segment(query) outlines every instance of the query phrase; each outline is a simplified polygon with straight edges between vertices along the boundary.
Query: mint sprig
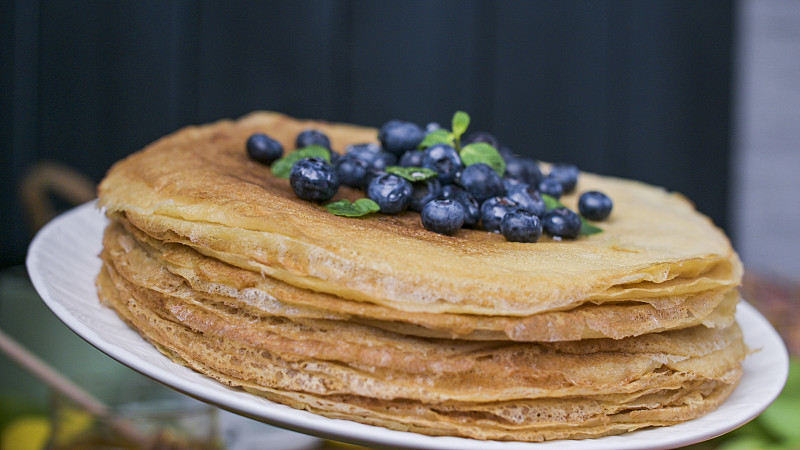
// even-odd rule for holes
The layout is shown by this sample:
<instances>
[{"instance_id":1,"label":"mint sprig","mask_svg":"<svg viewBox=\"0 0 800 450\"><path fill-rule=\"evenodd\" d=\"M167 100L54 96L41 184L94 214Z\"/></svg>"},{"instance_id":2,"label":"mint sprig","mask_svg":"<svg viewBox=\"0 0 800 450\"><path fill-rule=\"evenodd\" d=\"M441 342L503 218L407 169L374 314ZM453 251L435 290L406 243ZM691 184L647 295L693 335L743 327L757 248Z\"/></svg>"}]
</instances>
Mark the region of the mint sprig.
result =
<instances>
[{"instance_id":1,"label":"mint sprig","mask_svg":"<svg viewBox=\"0 0 800 450\"><path fill-rule=\"evenodd\" d=\"M469 125L470 121L470 116L466 112L462 111L456 111L452 119L452 132L457 150L461 150L460 142L460 138L466 131Z\"/></svg>"},{"instance_id":2,"label":"mint sprig","mask_svg":"<svg viewBox=\"0 0 800 450\"><path fill-rule=\"evenodd\" d=\"M580 235L591 235L599 233L603 231L602 229L598 227L587 221L584 217L579 214L579 217L581 221ZM540 194L545 203L547 211L548 210L559 208L566 208L566 206L557 199L551 196L544 194Z\"/></svg>"},{"instance_id":3,"label":"mint sprig","mask_svg":"<svg viewBox=\"0 0 800 450\"><path fill-rule=\"evenodd\" d=\"M426 180L437 176L437 172L427 168L419 167L388 166L385 170L388 173L397 175L411 182L417 182Z\"/></svg>"},{"instance_id":4,"label":"mint sprig","mask_svg":"<svg viewBox=\"0 0 800 450\"><path fill-rule=\"evenodd\" d=\"M431 132L427 134L419 145L419 148L423 150L427 148L435 145L444 143L451 146L455 146L455 139L454 135L447 130L442 128L440 128Z\"/></svg>"},{"instance_id":5,"label":"mint sprig","mask_svg":"<svg viewBox=\"0 0 800 450\"><path fill-rule=\"evenodd\" d=\"M496 149L488 143L482 142L475 142L465 146L460 153L461 160L465 167L478 163L483 163L489 166L502 177L505 173L506 165L505 161Z\"/></svg>"},{"instance_id":6,"label":"mint sprig","mask_svg":"<svg viewBox=\"0 0 800 450\"><path fill-rule=\"evenodd\" d=\"M305 158L310 158L314 157L319 158L323 158L330 163L330 151L324 147L316 145L311 145L294 151L275 161L271 167L271 171L277 178L289 179L293 165L298 161Z\"/></svg>"},{"instance_id":7,"label":"mint sprig","mask_svg":"<svg viewBox=\"0 0 800 450\"><path fill-rule=\"evenodd\" d=\"M367 198L361 198L352 203L346 199L339 200L325 205L325 208L331 213L338 216L353 217L360 217L372 213L377 212L381 209L378 204L372 200Z\"/></svg>"},{"instance_id":8,"label":"mint sprig","mask_svg":"<svg viewBox=\"0 0 800 450\"><path fill-rule=\"evenodd\" d=\"M461 137L467 130L471 121L469 114L463 111L456 111L453 116L451 122L452 131L442 128L433 131L427 134L418 147L423 150L438 144L446 144L454 147L459 154L464 165L467 166L478 163L483 163L488 165L497 172L500 176L504 175L506 166L504 158L499 154L498 150L489 144L484 142L477 142L461 147Z\"/></svg>"}]
</instances>

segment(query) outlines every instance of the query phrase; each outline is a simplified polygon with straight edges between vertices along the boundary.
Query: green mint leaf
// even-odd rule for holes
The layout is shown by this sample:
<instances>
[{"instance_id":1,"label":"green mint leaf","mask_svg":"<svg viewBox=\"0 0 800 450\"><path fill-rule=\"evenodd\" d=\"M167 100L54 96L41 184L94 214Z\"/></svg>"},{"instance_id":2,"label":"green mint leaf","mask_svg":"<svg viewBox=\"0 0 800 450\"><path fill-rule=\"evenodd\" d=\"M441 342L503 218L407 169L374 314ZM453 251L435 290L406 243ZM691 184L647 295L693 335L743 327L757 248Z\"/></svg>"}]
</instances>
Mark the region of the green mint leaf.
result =
<instances>
[{"instance_id":1,"label":"green mint leaf","mask_svg":"<svg viewBox=\"0 0 800 450\"><path fill-rule=\"evenodd\" d=\"M430 169L421 167L411 167L389 166L384 170L388 173L397 175L411 182L423 181L437 176L436 172Z\"/></svg>"},{"instance_id":2,"label":"green mint leaf","mask_svg":"<svg viewBox=\"0 0 800 450\"><path fill-rule=\"evenodd\" d=\"M583 217L579 215L582 224L580 232L581 235L591 235L599 233L603 231L602 229L593 224L589 222ZM548 210L559 208L566 208L566 206L557 199L551 196L544 194L540 194L545 203L547 211Z\"/></svg>"},{"instance_id":3,"label":"green mint leaf","mask_svg":"<svg viewBox=\"0 0 800 450\"><path fill-rule=\"evenodd\" d=\"M423 149L442 143L452 146L454 145L454 137L452 133L445 129L440 128L427 134L423 140L419 145L419 149Z\"/></svg>"},{"instance_id":4,"label":"green mint leaf","mask_svg":"<svg viewBox=\"0 0 800 450\"><path fill-rule=\"evenodd\" d=\"M580 231L580 235L591 235L599 233L603 231L602 229L592 224L587 221L581 216L579 216L581 220L582 224Z\"/></svg>"},{"instance_id":5,"label":"green mint leaf","mask_svg":"<svg viewBox=\"0 0 800 450\"><path fill-rule=\"evenodd\" d=\"M381 209L378 204L372 200L367 198L360 198L354 202L344 199L325 205L326 209L333 214L338 216L353 217L360 217L372 213L377 212Z\"/></svg>"},{"instance_id":6,"label":"green mint leaf","mask_svg":"<svg viewBox=\"0 0 800 450\"><path fill-rule=\"evenodd\" d=\"M466 112L460 111L456 111L452 119L452 127L456 150L460 152L461 150L461 142L460 137L466 130L470 122L470 117Z\"/></svg>"},{"instance_id":7,"label":"green mint leaf","mask_svg":"<svg viewBox=\"0 0 800 450\"><path fill-rule=\"evenodd\" d=\"M483 163L488 165L498 173L502 177L505 172L506 165L504 160L497 150L492 146L484 142L476 142L466 146L461 150L460 155L463 164L467 166L478 163Z\"/></svg>"},{"instance_id":8,"label":"green mint leaf","mask_svg":"<svg viewBox=\"0 0 800 450\"><path fill-rule=\"evenodd\" d=\"M462 111L456 111L452 119L452 131L457 141L458 141L460 137L467 129L469 125L470 121L470 116L466 112Z\"/></svg>"},{"instance_id":9,"label":"green mint leaf","mask_svg":"<svg viewBox=\"0 0 800 450\"><path fill-rule=\"evenodd\" d=\"M559 200L551 196L545 194L541 194L541 196L545 203L547 211L548 210L555 209L561 207L566 207Z\"/></svg>"},{"instance_id":10,"label":"green mint leaf","mask_svg":"<svg viewBox=\"0 0 800 450\"><path fill-rule=\"evenodd\" d=\"M330 163L330 151L321 146L311 145L294 151L275 161L271 166L271 170L274 175L279 178L288 179L291 173L291 170L294 164L301 159L314 157L323 158Z\"/></svg>"}]
</instances>

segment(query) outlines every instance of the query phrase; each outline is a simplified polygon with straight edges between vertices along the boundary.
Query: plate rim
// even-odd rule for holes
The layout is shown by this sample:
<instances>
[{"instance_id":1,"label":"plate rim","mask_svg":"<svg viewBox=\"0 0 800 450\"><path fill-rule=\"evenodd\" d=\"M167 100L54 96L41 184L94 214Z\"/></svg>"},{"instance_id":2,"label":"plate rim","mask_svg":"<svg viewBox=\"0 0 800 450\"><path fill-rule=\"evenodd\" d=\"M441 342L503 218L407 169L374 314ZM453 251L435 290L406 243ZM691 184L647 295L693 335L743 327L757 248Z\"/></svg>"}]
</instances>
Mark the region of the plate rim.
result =
<instances>
[{"instance_id":1,"label":"plate rim","mask_svg":"<svg viewBox=\"0 0 800 450\"><path fill-rule=\"evenodd\" d=\"M450 436L429 436L416 433L399 431L340 419L332 419L277 403L222 384L189 368L170 362L173 366L168 370L140 358L131 350L99 333L73 314L54 290L53 279L47 277L50 261L45 258L47 252L44 246L61 233L77 231L73 229L84 220L96 228L84 232L89 239L94 239L96 245L93 251L98 272L101 263L97 255L101 246L101 236L107 220L95 201L91 201L63 213L46 224L33 238L27 252L26 265L33 286L47 306L64 324L88 343L115 360L182 393L239 414L277 426L325 438L363 445L377 445L410 448L496 448L500 449L561 448L641 449L645 439L650 443L647 448L672 448L704 441L726 433L747 423L762 413L779 395L788 378L789 356L783 340L763 315L743 299L739 304L736 315L741 324L746 317L749 330L742 326L746 343L750 334L758 331L776 366L770 373L771 388L759 398L746 414L741 414L734 420L705 432L682 436L677 433L654 433L660 430L680 430L682 425L696 422L713 415L716 410L697 419L667 427L653 427L619 435L579 440L559 440L540 443L501 441L486 441ZM111 309L99 309L103 317L114 318L131 333L135 335L161 357L168 359L122 321ZM89 257L88 245L74 249L72 256ZM89 275L96 304L100 305L94 286L96 271ZM754 357L765 356L765 352L754 352L743 363L744 369ZM652 443L652 434L671 434L668 439L661 438ZM207 381L196 385L187 384L186 378ZM748 375L747 370L731 397L735 395ZM718 409L730 402L730 397ZM200 387L211 388L204 392ZM643 438L631 440L631 436Z\"/></svg>"}]
</instances>

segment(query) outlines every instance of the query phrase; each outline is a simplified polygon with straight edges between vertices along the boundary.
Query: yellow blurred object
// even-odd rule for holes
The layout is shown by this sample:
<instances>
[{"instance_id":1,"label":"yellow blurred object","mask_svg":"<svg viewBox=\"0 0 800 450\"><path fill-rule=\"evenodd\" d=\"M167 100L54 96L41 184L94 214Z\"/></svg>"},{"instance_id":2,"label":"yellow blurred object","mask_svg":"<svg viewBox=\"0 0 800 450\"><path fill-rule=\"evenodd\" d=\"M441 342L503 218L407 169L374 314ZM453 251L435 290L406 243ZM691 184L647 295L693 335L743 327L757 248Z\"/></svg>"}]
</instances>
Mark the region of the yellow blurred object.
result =
<instances>
[{"instance_id":1,"label":"yellow blurred object","mask_svg":"<svg viewBox=\"0 0 800 450\"><path fill-rule=\"evenodd\" d=\"M47 417L35 415L23 416L9 423L3 431L0 443L0 450L37 450L44 449L48 441L51 431L51 424Z\"/></svg>"},{"instance_id":2,"label":"yellow blurred object","mask_svg":"<svg viewBox=\"0 0 800 450\"><path fill-rule=\"evenodd\" d=\"M75 407L65 407L58 410L58 426L53 437L53 443L66 443L74 441L82 434L91 429L94 423L94 419L91 413Z\"/></svg>"}]
</instances>

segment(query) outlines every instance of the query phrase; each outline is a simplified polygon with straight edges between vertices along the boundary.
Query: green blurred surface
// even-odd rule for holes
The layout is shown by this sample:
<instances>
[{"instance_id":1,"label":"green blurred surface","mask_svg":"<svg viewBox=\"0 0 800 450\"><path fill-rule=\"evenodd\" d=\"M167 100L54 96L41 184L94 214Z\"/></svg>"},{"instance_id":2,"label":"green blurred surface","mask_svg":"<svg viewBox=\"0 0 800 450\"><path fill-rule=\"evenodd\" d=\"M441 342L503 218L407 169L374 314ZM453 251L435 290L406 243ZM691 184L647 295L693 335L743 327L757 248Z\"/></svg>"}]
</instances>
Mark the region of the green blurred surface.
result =
<instances>
[{"instance_id":1,"label":"green blurred surface","mask_svg":"<svg viewBox=\"0 0 800 450\"><path fill-rule=\"evenodd\" d=\"M707 449L722 450L754 450L763 449L786 450L800 450L800 357L791 357L789 376L786 386L779 397L766 411L749 423L727 434L705 442L687 447L693 450L703 450Z\"/></svg>"},{"instance_id":2,"label":"green blurred surface","mask_svg":"<svg viewBox=\"0 0 800 450\"><path fill-rule=\"evenodd\" d=\"M66 376L91 392L91 383L80 384L80 380L88 377L115 380L122 385L142 376L102 353L76 335L55 316L38 296L32 286L23 267L17 266L0 273L0 329ZM0 352L0 431L10 418L25 413L48 411L49 391L46 386Z\"/></svg>"}]
</instances>

